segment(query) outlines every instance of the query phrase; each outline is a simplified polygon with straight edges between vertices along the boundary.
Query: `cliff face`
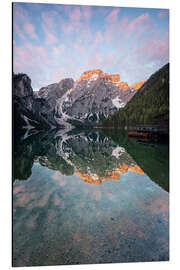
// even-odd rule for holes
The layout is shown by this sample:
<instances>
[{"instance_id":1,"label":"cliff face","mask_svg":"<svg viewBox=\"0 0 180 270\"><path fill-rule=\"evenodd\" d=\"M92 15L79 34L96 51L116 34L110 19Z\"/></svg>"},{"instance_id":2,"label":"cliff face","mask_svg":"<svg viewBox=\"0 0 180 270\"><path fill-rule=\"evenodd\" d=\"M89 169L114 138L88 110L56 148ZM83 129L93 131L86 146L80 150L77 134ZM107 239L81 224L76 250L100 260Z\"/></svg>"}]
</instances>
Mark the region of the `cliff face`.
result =
<instances>
[{"instance_id":1,"label":"cliff face","mask_svg":"<svg viewBox=\"0 0 180 270\"><path fill-rule=\"evenodd\" d=\"M25 74L13 75L13 92L14 106L16 114L15 119L15 128L17 127L24 130L32 131L34 129L46 129L58 127L62 128L71 129L75 126L81 127L84 126L88 127L96 125L101 125L102 121L119 109L124 107L134 95L143 82L136 83L131 86L129 86L127 82L120 81L120 74L108 74L99 69L84 71L76 82L71 78L62 79L60 82L51 84L47 86L42 87L39 91L33 92L30 78Z\"/></svg>"},{"instance_id":2,"label":"cliff face","mask_svg":"<svg viewBox=\"0 0 180 270\"><path fill-rule=\"evenodd\" d=\"M118 82L116 85L124 91L126 91L130 89L130 88L127 82L120 81L122 82ZM132 88L133 88L133 87L132 86Z\"/></svg>"},{"instance_id":3,"label":"cliff face","mask_svg":"<svg viewBox=\"0 0 180 270\"><path fill-rule=\"evenodd\" d=\"M111 74L105 73L101 70L100 69L96 69L94 70L89 70L82 73L82 75L78 78L76 82L80 82L84 80L88 80L88 79L100 77L101 78L105 78L106 81L111 82L119 82L120 80L120 75L118 74Z\"/></svg>"},{"instance_id":4,"label":"cliff face","mask_svg":"<svg viewBox=\"0 0 180 270\"><path fill-rule=\"evenodd\" d=\"M136 82L130 85L127 84L129 83L122 81L120 81L120 75L118 74L111 74L105 73L101 70L100 69L96 69L94 70L90 70L83 72L81 76L75 81L78 82L78 83L85 80L96 78L104 78L107 82L111 82L113 83L120 88L125 91L130 89L131 88L135 89L133 90L138 90L145 82L146 81L142 81Z\"/></svg>"},{"instance_id":5,"label":"cliff face","mask_svg":"<svg viewBox=\"0 0 180 270\"><path fill-rule=\"evenodd\" d=\"M29 77L25 74L21 74L15 75L13 73L13 117L14 131L18 133L22 133L27 131L33 128L40 129L46 129L50 128L50 126L47 121L40 116L39 111L40 109L43 105L43 100L38 100L38 102L34 99L33 92L33 90L31 86L31 81ZM38 108L38 112L36 112L36 108Z\"/></svg>"},{"instance_id":6,"label":"cliff face","mask_svg":"<svg viewBox=\"0 0 180 270\"><path fill-rule=\"evenodd\" d=\"M33 92L31 85L31 79L25 74L13 74L13 87L12 91L13 97L13 115L14 131L17 133L33 133L37 130L45 130L50 129L57 126L58 124L55 119L54 114L55 116L56 99L60 98L67 90L73 86L74 82L72 79L65 79L59 82L40 89L39 91Z\"/></svg>"}]
</instances>

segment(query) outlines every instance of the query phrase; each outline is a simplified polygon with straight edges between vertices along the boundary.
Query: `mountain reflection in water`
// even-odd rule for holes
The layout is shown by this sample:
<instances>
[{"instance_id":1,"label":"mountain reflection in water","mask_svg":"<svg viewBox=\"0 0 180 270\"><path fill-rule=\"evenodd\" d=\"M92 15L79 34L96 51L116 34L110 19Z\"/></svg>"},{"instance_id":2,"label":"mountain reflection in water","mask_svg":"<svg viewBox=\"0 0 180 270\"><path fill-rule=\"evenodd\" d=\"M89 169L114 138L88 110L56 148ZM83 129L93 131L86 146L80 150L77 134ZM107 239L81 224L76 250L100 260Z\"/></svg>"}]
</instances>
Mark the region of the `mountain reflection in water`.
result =
<instances>
[{"instance_id":1,"label":"mountain reflection in water","mask_svg":"<svg viewBox=\"0 0 180 270\"><path fill-rule=\"evenodd\" d=\"M100 184L107 180L120 180L120 174L127 172L129 170L143 174L142 170L136 163L123 147L118 146L112 141L97 131L90 133L67 134L56 133L55 132L35 135L27 140L16 145L18 151L15 151L14 168L14 175L15 179L24 180L28 179L30 177L33 163L36 162L50 169L56 170L66 176L76 174L80 176L83 181L90 184Z\"/></svg>"},{"instance_id":2,"label":"mountain reflection in water","mask_svg":"<svg viewBox=\"0 0 180 270\"><path fill-rule=\"evenodd\" d=\"M119 133L122 143L118 144L98 131L68 132L61 130L33 135L25 140L14 141L14 170L13 199L13 266L22 266L90 263L168 260L168 193L162 189L159 185L166 189L164 184L158 182L160 178L156 174L154 179L150 179L148 174L149 170L143 164L143 169L136 162L136 155L131 156L126 149L130 149L127 134ZM159 158L158 155L156 170L158 166ZM151 180L157 181L158 185L153 182ZM138 157L138 145L136 151ZM160 170L162 165L160 160ZM133 150L135 146L133 142Z\"/></svg>"}]
</instances>

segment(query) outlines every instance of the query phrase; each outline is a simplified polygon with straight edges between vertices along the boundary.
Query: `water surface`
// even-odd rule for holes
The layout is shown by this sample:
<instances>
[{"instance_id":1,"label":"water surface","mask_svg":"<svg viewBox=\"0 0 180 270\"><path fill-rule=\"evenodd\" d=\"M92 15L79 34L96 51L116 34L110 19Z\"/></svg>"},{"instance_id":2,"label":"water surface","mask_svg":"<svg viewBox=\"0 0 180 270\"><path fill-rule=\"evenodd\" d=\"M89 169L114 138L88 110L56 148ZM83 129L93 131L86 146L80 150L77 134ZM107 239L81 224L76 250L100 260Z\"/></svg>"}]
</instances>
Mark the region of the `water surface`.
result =
<instances>
[{"instance_id":1,"label":"water surface","mask_svg":"<svg viewBox=\"0 0 180 270\"><path fill-rule=\"evenodd\" d=\"M108 137L98 131L65 132L62 130L45 133L36 134L24 140L16 140L14 144L14 172L13 195L13 266L28 266L74 264L131 262L142 261L163 261L169 259L168 210L168 144L143 144L128 138L127 134L119 131L115 136L113 132L109 132Z\"/></svg>"}]
</instances>

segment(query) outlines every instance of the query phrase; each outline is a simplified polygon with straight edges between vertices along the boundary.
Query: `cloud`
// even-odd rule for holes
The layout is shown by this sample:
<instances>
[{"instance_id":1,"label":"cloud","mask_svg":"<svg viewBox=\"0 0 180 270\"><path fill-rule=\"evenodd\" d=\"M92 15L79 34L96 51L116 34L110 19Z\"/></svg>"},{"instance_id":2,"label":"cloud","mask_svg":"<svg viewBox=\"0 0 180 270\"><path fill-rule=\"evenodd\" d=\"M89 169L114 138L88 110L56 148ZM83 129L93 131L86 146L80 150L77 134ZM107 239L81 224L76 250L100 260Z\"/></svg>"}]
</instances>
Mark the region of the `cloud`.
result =
<instances>
[{"instance_id":1,"label":"cloud","mask_svg":"<svg viewBox=\"0 0 180 270\"><path fill-rule=\"evenodd\" d=\"M81 12L79 7L75 7L69 15L70 19L70 20L75 21L80 21L81 17Z\"/></svg>"},{"instance_id":2,"label":"cloud","mask_svg":"<svg viewBox=\"0 0 180 270\"><path fill-rule=\"evenodd\" d=\"M114 23L118 21L118 14L120 10L120 8L115 8L108 14L110 15L106 16L106 20L111 23Z\"/></svg>"},{"instance_id":3,"label":"cloud","mask_svg":"<svg viewBox=\"0 0 180 270\"><path fill-rule=\"evenodd\" d=\"M169 44L167 32L162 40L152 40L145 43L140 46L135 50L134 54L138 62L142 64L148 63L149 64L152 62L157 62L161 64L162 65L168 62L169 60Z\"/></svg>"},{"instance_id":4,"label":"cloud","mask_svg":"<svg viewBox=\"0 0 180 270\"><path fill-rule=\"evenodd\" d=\"M97 32L96 32L94 36L94 40L92 46L92 48L96 49L99 45L101 43L104 41L104 38L101 32L99 31Z\"/></svg>"},{"instance_id":5,"label":"cloud","mask_svg":"<svg viewBox=\"0 0 180 270\"><path fill-rule=\"evenodd\" d=\"M130 22L127 28L127 32L129 33L133 31L134 30L136 26L141 25L146 21L149 19L149 15L146 11L146 13L144 13L136 18Z\"/></svg>"},{"instance_id":6,"label":"cloud","mask_svg":"<svg viewBox=\"0 0 180 270\"><path fill-rule=\"evenodd\" d=\"M38 39L38 38L35 32L35 26L33 24L27 23L29 24L25 24L24 27L25 30L28 35L33 39L39 40Z\"/></svg>"},{"instance_id":7,"label":"cloud","mask_svg":"<svg viewBox=\"0 0 180 270\"><path fill-rule=\"evenodd\" d=\"M58 82L63 78L65 78L66 72L66 70L62 67L57 67L56 69L52 70L51 75L51 77L54 82Z\"/></svg>"},{"instance_id":8,"label":"cloud","mask_svg":"<svg viewBox=\"0 0 180 270\"><path fill-rule=\"evenodd\" d=\"M89 68L91 69L95 69L100 67L102 60L103 59L101 54L100 52L96 52L94 53L90 56L89 63Z\"/></svg>"},{"instance_id":9,"label":"cloud","mask_svg":"<svg viewBox=\"0 0 180 270\"><path fill-rule=\"evenodd\" d=\"M20 37L19 38L25 42L27 41L29 37L32 39L38 40L38 37L35 30L35 26L31 21L31 19L28 13L23 7L16 3L14 3L13 6L13 23L16 34Z\"/></svg>"},{"instance_id":10,"label":"cloud","mask_svg":"<svg viewBox=\"0 0 180 270\"><path fill-rule=\"evenodd\" d=\"M14 57L13 65L16 72L24 72L31 76L33 87L39 88L44 85L56 82L65 77L78 78L81 72L89 69L100 68L106 72L113 73L120 73L122 78L128 82L143 79L145 74L148 74L159 68L159 66L169 59L169 45L167 29L166 36L162 37L167 25L164 20L158 18L163 18L168 15L168 10L148 10L139 14L140 10L131 10L124 8L101 7L65 5L39 5L38 13L34 4L14 4ZM157 28L157 22L161 27Z\"/></svg>"},{"instance_id":11,"label":"cloud","mask_svg":"<svg viewBox=\"0 0 180 270\"><path fill-rule=\"evenodd\" d=\"M114 64L114 63L117 58L116 54L114 53L116 52L113 52L109 54L105 57L104 58L102 61L101 65L104 66L108 66Z\"/></svg>"},{"instance_id":12,"label":"cloud","mask_svg":"<svg viewBox=\"0 0 180 270\"><path fill-rule=\"evenodd\" d=\"M80 43L75 43L74 46L74 48L79 52L77 53L84 54L86 50L84 46L83 47Z\"/></svg>"},{"instance_id":13,"label":"cloud","mask_svg":"<svg viewBox=\"0 0 180 270\"><path fill-rule=\"evenodd\" d=\"M82 8L82 16L87 20L89 20L91 17L91 7L89 6L84 6L80 7Z\"/></svg>"},{"instance_id":14,"label":"cloud","mask_svg":"<svg viewBox=\"0 0 180 270\"><path fill-rule=\"evenodd\" d=\"M53 44L58 43L57 32L57 23L59 16L57 12L55 11L51 11L47 12L43 12L41 13L42 21L41 25L43 30L45 34L45 42L52 45Z\"/></svg>"},{"instance_id":15,"label":"cloud","mask_svg":"<svg viewBox=\"0 0 180 270\"><path fill-rule=\"evenodd\" d=\"M16 23L18 22L19 23L23 23L27 22L28 24L29 20L29 16L26 10L19 5L18 3L14 3L13 6L13 18Z\"/></svg>"},{"instance_id":16,"label":"cloud","mask_svg":"<svg viewBox=\"0 0 180 270\"><path fill-rule=\"evenodd\" d=\"M16 33L22 40L26 40L26 38L23 32L20 28L18 24L14 23L13 28L13 29Z\"/></svg>"},{"instance_id":17,"label":"cloud","mask_svg":"<svg viewBox=\"0 0 180 270\"><path fill-rule=\"evenodd\" d=\"M118 20L113 22L109 23L106 24L105 29L104 37L107 43L112 43L114 39L115 44L116 42L117 44L117 40L120 40L122 43L122 38L124 38L124 34L126 33L127 24L128 22L128 18L127 16L123 16L121 20L119 22Z\"/></svg>"},{"instance_id":18,"label":"cloud","mask_svg":"<svg viewBox=\"0 0 180 270\"><path fill-rule=\"evenodd\" d=\"M45 34L46 43L49 44L53 44L58 42L58 40L56 36L49 30L51 29L47 29L49 28L44 24L42 24L42 27Z\"/></svg>"},{"instance_id":19,"label":"cloud","mask_svg":"<svg viewBox=\"0 0 180 270\"><path fill-rule=\"evenodd\" d=\"M55 65L52 58L50 56L48 50L44 47L40 45L35 45L29 42L24 43L26 44L20 46L16 46L14 49L13 69L15 73L24 72L22 73L27 73L31 78L33 83L33 87L38 88L46 83L50 78L50 72L49 72Z\"/></svg>"},{"instance_id":20,"label":"cloud","mask_svg":"<svg viewBox=\"0 0 180 270\"><path fill-rule=\"evenodd\" d=\"M57 20L59 16L59 14L55 11L54 11L50 10L52 11L42 12L41 14L42 22L50 29L48 30L54 31L56 29L57 25Z\"/></svg>"},{"instance_id":21,"label":"cloud","mask_svg":"<svg viewBox=\"0 0 180 270\"><path fill-rule=\"evenodd\" d=\"M57 47L53 47L53 54L56 58L58 56L64 51L65 47L62 43L61 45Z\"/></svg>"}]
</instances>

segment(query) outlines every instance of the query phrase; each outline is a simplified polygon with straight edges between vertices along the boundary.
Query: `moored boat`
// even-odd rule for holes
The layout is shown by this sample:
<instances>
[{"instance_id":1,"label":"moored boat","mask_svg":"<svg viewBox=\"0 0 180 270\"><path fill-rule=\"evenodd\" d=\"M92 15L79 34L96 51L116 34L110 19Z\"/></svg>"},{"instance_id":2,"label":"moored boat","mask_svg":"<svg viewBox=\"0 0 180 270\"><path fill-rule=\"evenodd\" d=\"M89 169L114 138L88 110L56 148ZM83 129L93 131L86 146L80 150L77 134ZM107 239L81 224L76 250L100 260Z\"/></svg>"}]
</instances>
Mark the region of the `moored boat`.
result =
<instances>
[{"instance_id":1,"label":"moored boat","mask_svg":"<svg viewBox=\"0 0 180 270\"><path fill-rule=\"evenodd\" d=\"M150 133L138 132L128 132L128 136L131 137L135 137L146 138L150 138L151 136L151 134Z\"/></svg>"}]
</instances>

